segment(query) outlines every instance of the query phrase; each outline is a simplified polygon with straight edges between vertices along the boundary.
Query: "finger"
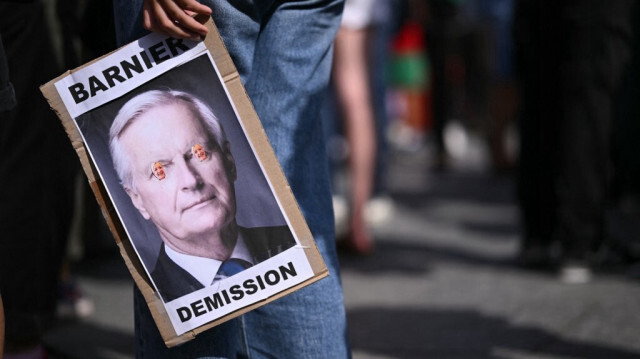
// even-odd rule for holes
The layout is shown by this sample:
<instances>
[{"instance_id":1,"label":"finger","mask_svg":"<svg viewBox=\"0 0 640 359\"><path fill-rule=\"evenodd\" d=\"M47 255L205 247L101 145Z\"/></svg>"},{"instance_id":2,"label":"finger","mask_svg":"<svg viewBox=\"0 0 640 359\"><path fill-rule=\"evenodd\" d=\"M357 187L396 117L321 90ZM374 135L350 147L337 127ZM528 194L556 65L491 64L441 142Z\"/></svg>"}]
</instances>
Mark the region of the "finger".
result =
<instances>
[{"instance_id":1,"label":"finger","mask_svg":"<svg viewBox=\"0 0 640 359\"><path fill-rule=\"evenodd\" d=\"M161 3L157 1L147 0L145 2L145 6L148 10L149 24L149 30L161 33L176 38L188 38L193 40L197 40L201 37L199 34L188 29L181 25L178 20L174 18L172 14L171 5L176 6L170 0L171 4L167 4L166 2Z\"/></svg>"},{"instance_id":2,"label":"finger","mask_svg":"<svg viewBox=\"0 0 640 359\"><path fill-rule=\"evenodd\" d=\"M152 22L150 12L149 5L147 1L146 0L143 4L143 27L148 30L152 30Z\"/></svg>"},{"instance_id":3,"label":"finger","mask_svg":"<svg viewBox=\"0 0 640 359\"><path fill-rule=\"evenodd\" d=\"M212 11L208 6L202 4L197 1L193 0L176 0L176 2L181 8L185 10L194 12L195 13L207 15L211 15Z\"/></svg>"},{"instance_id":4,"label":"finger","mask_svg":"<svg viewBox=\"0 0 640 359\"><path fill-rule=\"evenodd\" d=\"M175 2L171 0L163 0L163 8L171 19L177 22L186 31L203 35L207 35L207 30L205 26L197 21L186 12L184 7L183 2L188 0L178 0L181 2Z\"/></svg>"},{"instance_id":5,"label":"finger","mask_svg":"<svg viewBox=\"0 0 640 359\"><path fill-rule=\"evenodd\" d=\"M143 4L143 27L147 30L163 34L169 36L166 32L163 31L160 27L156 25L156 19L161 16L163 16L162 14L157 12L152 3L152 1L145 0Z\"/></svg>"}]
</instances>

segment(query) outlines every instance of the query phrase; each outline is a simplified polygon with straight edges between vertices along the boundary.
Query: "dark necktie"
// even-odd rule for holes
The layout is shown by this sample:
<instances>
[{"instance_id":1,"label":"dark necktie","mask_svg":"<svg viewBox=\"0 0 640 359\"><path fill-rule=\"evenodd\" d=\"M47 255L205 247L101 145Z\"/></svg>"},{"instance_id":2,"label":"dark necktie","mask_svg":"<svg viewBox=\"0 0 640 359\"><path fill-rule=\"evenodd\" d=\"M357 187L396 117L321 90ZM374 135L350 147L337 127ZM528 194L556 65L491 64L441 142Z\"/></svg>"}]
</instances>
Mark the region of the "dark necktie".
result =
<instances>
[{"instance_id":1,"label":"dark necktie","mask_svg":"<svg viewBox=\"0 0 640 359\"><path fill-rule=\"evenodd\" d=\"M231 258L223 262L219 269L215 279L217 280L229 277L234 275L252 266L252 264L244 260L237 258Z\"/></svg>"}]
</instances>

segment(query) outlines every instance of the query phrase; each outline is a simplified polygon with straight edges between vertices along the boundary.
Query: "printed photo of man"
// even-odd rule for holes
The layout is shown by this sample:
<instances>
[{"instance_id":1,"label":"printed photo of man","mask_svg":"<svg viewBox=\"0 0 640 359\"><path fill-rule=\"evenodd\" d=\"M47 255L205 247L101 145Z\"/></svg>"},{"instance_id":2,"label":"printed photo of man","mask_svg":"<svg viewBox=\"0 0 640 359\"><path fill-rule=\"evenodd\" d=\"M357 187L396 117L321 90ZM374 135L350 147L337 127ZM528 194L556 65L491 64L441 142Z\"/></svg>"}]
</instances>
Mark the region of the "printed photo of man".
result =
<instances>
[{"instance_id":1,"label":"printed photo of man","mask_svg":"<svg viewBox=\"0 0 640 359\"><path fill-rule=\"evenodd\" d=\"M109 146L113 164L123 188L142 217L155 225L163 242L154 268L149 272L164 301L168 302L238 273L295 245L295 241L288 226L245 228L236 223L236 197L234 183L237 177L237 171L230 144L220 123L209 107L199 99L185 92L166 90L151 90L137 95L124 104L110 127Z\"/></svg>"}]
</instances>

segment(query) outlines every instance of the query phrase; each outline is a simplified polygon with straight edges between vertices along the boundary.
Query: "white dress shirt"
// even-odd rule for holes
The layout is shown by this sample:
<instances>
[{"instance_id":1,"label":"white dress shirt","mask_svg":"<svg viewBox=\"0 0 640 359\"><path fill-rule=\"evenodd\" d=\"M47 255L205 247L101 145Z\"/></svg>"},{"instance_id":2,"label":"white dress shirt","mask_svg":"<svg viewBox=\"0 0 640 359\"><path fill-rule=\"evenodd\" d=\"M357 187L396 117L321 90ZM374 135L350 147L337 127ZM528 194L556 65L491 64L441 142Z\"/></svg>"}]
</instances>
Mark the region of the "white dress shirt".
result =
<instances>
[{"instance_id":1,"label":"white dress shirt","mask_svg":"<svg viewBox=\"0 0 640 359\"><path fill-rule=\"evenodd\" d=\"M217 272L222 264L222 261L214 259L196 256L180 253L165 245L165 251L168 257L172 260L179 266L189 273L204 286L210 286L214 281ZM231 255L230 258L237 258L248 262L254 264L248 249L246 246L241 234L239 232L237 242Z\"/></svg>"}]
</instances>

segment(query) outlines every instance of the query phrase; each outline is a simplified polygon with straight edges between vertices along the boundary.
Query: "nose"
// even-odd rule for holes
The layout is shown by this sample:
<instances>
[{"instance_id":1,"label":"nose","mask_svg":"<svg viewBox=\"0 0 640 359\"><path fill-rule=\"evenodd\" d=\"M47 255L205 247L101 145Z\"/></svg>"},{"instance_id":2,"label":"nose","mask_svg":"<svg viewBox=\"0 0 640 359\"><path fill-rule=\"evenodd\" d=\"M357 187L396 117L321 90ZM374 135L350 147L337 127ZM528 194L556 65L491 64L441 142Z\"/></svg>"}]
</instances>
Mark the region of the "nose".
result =
<instances>
[{"instance_id":1,"label":"nose","mask_svg":"<svg viewBox=\"0 0 640 359\"><path fill-rule=\"evenodd\" d=\"M202 186L203 183L201 175L198 170L198 169L194 167L192 163L183 159L177 160L176 169L176 174L181 190L186 191L190 191L195 190Z\"/></svg>"}]
</instances>

